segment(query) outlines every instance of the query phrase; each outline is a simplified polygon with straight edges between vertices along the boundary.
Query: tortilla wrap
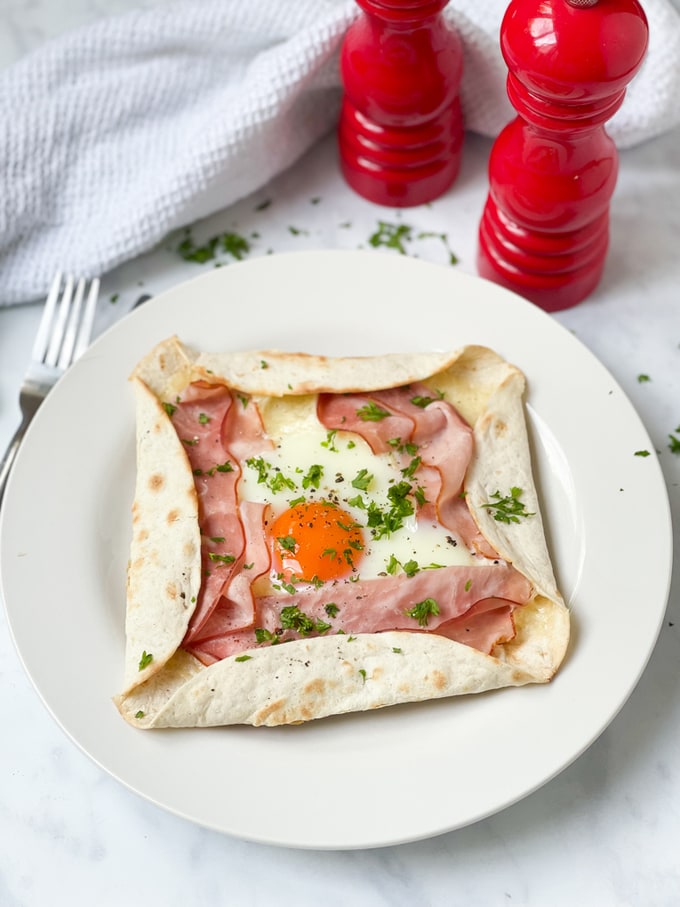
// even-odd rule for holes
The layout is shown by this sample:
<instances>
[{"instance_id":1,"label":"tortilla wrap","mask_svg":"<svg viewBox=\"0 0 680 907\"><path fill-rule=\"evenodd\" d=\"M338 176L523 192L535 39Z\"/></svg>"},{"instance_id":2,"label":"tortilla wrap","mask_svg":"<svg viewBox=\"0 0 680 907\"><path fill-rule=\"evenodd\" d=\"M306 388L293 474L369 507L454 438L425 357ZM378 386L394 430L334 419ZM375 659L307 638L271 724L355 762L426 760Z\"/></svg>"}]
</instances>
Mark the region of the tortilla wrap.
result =
<instances>
[{"instance_id":1,"label":"tortilla wrap","mask_svg":"<svg viewBox=\"0 0 680 907\"><path fill-rule=\"evenodd\" d=\"M550 680L564 658L569 638L569 615L556 584L547 547L534 478L523 408L525 380L521 371L487 348L471 345L455 352L338 359L273 351L196 354L174 337L160 344L140 363L131 377L137 405L137 475L127 589L125 689L114 701L125 719L139 728L216 726L233 724L276 725L303 722L325 716ZM481 532L497 552L529 580L534 590L530 602L514 611L516 636L487 654L434 633L397 630L348 636L318 636L250 650L248 658L227 657L207 667L181 647L201 584L200 534L197 498L189 459L163 404L196 380L223 385L254 398L265 415L269 399L290 400L292 413L298 395L368 391L422 382L443 395L474 429L474 453L463 484L469 509ZM519 486L530 518L510 523L497 522L490 507L495 491Z\"/></svg>"}]
</instances>

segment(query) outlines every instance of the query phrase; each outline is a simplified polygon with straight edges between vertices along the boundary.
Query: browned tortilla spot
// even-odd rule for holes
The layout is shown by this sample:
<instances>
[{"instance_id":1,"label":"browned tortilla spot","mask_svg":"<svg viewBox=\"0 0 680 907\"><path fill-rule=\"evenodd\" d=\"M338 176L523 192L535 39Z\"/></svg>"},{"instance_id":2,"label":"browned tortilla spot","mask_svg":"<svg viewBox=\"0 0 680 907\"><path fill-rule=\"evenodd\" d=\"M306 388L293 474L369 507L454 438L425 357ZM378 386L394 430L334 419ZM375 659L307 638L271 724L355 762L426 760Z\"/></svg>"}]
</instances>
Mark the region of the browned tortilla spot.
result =
<instances>
[{"instance_id":1,"label":"browned tortilla spot","mask_svg":"<svg viewBox=\"0 0 680 907\"><path fill-rule=\"evenodd\" d=\"M161 489L164 483L164 477L159 474L153 474L149 479L149 486L152 491L157 491Z\"/></svg>"},{"instance_id":2,"label":"browned tortilla spot","mask_svg":"<svg viewBox=\"0 0 680 907\"><path fill-rule=\"evenodd\" d=\"M446 686L446 677L441 671L435 670L432 673L432 682L435 689L439 690L443 690Z\"/></svg>"},{"instance_id":3,"label":"browned tortilla spot","mask_svg":"<svg viewBox=\"0 0 680 907\"><path fill-rule=\"evenodd\" d=\"M168 514L166 519L169 524L176 522L179 518L180 514L177 509L172 509Z\"/></svg>"},{"instance_id":4,"label":"browned tortilla spot","mask_svg":"<svg viewBox=\"0 0 680 907\"><path fill-rule=\"evenodd\" d=\"M319 678L307 683L304 687L304 692L311 696L315 695L322 696L325 691L326 684L323 679Z\"/></svg>"},{"instance_id":5,"label":"browned tortilla spot","mask_svg":"<svg viewBox=\"0 0 680 907\"><path fill-rule=\"evenodd\" d=\"M177 596L177 588L175 584L171 582L166 585L166 593L169 598L174 600Z\"/></svg>"},{"instance_id":6,"label":"browned tortilla spot","mask_svg":"<svg viewBox=\"0 0 680 907\"><path fill-rule=\"evenodd\" d=\"M267 718L279 712L283 712L285 700L284 699L280 699L271 702L269 705L265 706L257 712L256 719L256 724L261 724L265 723Z\"/></svg>"}]
</instances>

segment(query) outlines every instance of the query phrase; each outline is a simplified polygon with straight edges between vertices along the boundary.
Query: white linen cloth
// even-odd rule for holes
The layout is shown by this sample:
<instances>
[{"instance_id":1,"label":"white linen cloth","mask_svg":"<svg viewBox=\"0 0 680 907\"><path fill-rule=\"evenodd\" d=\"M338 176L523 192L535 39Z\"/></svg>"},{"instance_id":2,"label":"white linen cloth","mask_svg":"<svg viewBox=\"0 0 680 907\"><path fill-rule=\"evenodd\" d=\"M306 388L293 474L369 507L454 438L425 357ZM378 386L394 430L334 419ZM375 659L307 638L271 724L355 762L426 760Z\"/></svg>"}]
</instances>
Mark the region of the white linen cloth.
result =
<instances>
[{"instance_id":1,"label":"white linen cloth","mask_svg":"<svg viewBox=\"0 0 680 907\"><path fill-rule=\"evenodd\" d=\"M87 26L52 41L0 73L0 305L42 297L58 268L98 275L156 245L169 231L209 215L254 191L292 163L337 122L341 90L337 56L345 29L359 11L353 0L180 0L150 9L134 11ZM644 0L650 26L650 46L645 62L608 130L621 149L645 141L680 123L680 14L669 0ZM505 94L506 69L498 48L498 32L507 0L452 0L445 14L458 27L465 49L465 73L461 92L466 128L493 137L514 114Z\"/></svg>"}]
</instances>

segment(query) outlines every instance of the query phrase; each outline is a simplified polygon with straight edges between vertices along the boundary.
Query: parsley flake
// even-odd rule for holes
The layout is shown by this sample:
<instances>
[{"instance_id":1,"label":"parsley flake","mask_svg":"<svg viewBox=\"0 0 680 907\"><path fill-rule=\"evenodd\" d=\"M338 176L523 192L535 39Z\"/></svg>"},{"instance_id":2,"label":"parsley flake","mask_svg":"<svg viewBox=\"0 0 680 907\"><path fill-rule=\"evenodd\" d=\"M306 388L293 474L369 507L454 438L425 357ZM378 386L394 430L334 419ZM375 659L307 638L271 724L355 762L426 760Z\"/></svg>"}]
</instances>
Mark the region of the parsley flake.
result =
<instances>
[{"instance_id":1,"label":"parsley flake","mask_svg":"<svg viewBox=\"0 0 680 907\"><path fill-rule=\"evenodd\" d=\"M412 240L412 227L404 224L394 224L379 220L377 229L368 239L369 244L375 248L380 247L385 247L394 249L401 254L407 254L403 243Z\"/></svg>"},{"instance_id":2,"label":"parsley flake","mask_svg":"<svg viewBox=\"0 0 680 907\"><path fill-rule=\"evenodd\" d=\"M519 500L522 493L522 489L515 486L510 488L510 494L503 497L498 490L490 496L493 500L492 502L482 505L484 509L489 509L492 513L494 520L508 524L513 523L519 523L521 517L525 518L534 515L534 512L527 512L524 503Z\"/></svg>"},{"instance_id":3,"label":"parsley flake","mask_svg":"<svg viewBox=\"0 0 680 907\"><path fill-rule=\"evenodd\" d=\"M423 627L428 625L429 617L433 615L437 616L440 612L439 606L435 600L431 598L426 598L405 612L409 616L418 621L419 626Z\"/></svg>"},{"instance_id":4,"label":"parsley flake","mask_svg":"<svg viewBox=\"0 0 680 907\"><path fill-rule=\"evenodd\" d=\"M390 415L388 411L377 405L373 400L356 410L356 415L363 421L380 421Z\"/></svg>"},{"instance_id":5,"label":"parsley flake","mask_svg":"<svg viewBox=\"0 0 680 907\"><path fill-rule=\"evenodd\" d=\"M302 480L302 487L307 490L310 486L316 489L320 488L320 481L323 475L323 467L318 464L312 464Z\"/></svg>"},{"instance_id":6,"label":"parsley flake","mask_svg":"<svg viewBox=\"0 0 680 907\"><path fill-rule=\"evenodd\" d=\"M367 469L361 468L351 483L352 487L365 492L375 476L369 473Z\"/></svg>"},{"instance_id":7,"label":"parsley flake","mask_svg":"<svg viewBox=\"0 0 680 907\"><path fill-rule=\"evenodd\" d=\"M153 654L143 651L139 662L138 669L140 671L144 670L153 660Z\"/></svg>"},{"instance_id":8,"label":"parsley flake","mask_svg":"<svg viewBox=\"0 0 680 907\"><path fill-rule=\"evenodd\" d=\"M210 560L216 563L222 564L226 565L231 564L235 561L235 557L232 555L221 555L215 552L208 552L208 556Z\"/></svg>"}]
</instances>

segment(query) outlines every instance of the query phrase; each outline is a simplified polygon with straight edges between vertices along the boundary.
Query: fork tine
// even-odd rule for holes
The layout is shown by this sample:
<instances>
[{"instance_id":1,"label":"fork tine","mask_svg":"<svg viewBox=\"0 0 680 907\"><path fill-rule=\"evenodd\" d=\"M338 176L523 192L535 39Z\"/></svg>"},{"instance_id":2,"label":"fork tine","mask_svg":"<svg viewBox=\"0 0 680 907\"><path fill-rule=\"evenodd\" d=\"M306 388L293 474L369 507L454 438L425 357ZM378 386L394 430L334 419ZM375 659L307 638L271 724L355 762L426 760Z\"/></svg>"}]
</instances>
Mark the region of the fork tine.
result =
<instances>
[{"instance_id":1,"label":"fork tine","mask_svg":"<svg viewBox=\"0 0 680 907\"><path fill-rule=\"evenodd\" d=\"M100 278L94 278L91 284L80 329L76 342L73 358L73 361L77 360L87 348L89 344L91 336L95 314L96 304L99 292L100 284Z\"/></svg>"},{"instance_id":2,"label":"fork tine","mask_svg":"<svg viewBox=\"0 0 680 907\"><path fill-rule=\"evenodd\" d=\"M50 334L51 324L54 314L61 284L62 278L62 272L57 272L51 286L44 306L40 324L34 342L32 353L32 360L42 362L46 353Z\"/></svg>"},{"instance_id":3,"label":"fork tine","mask_svg":"<svg viewBox=\"0 0 680 907\"><path fill-rule=\"evenodd\" d=\"M64 334L69 309L73 292L74 280L72 275L68 275L62 297L57 310L56 320L53 326L49 344L45 358L45 364L51 367L55 367L57 363L59 352Z\"/></svg>"},{"instance_id":4,"label":"fork tine","mask_svg":"<svg viewBox=\"0 0 680 907\"><path fill-rule=\"evenodd\" d=\"M71 364L73 352L75 346L78 327L86 283L86 279L82 276L76 286L72 305L69 313L62 345L57 364L58 368L65 369Z\"/></svg>"}]
</instances>

